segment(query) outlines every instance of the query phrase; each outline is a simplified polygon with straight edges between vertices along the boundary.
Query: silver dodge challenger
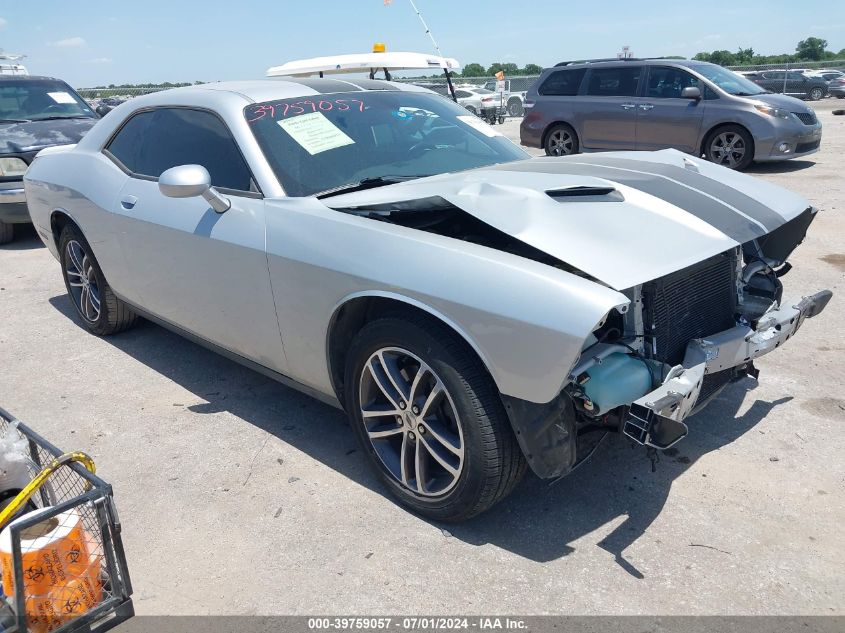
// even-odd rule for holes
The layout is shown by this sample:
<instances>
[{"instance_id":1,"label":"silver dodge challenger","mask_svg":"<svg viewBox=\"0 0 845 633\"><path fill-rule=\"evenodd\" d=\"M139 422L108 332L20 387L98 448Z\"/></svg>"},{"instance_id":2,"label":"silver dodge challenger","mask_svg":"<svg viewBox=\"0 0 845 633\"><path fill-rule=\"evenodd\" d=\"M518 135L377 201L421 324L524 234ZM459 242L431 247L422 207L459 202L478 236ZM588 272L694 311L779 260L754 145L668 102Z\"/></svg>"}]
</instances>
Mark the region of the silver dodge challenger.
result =
<instances>
[{"instance_id":1,"label":"silver dodge challenger","mask_svg":"<svg viewBox=\"0 0 845 633\"><path fill-rule=\"evenodd\" d=\"M45 149L38 155L25 176L26 199L37 232L59 261L69 296L84 327L100 336L126 330L144 316L263 373L345 410L370 461L393 494L412 510L438 520L462 520L481 513L509 493L529 466L541 478L560 478L582 462L608 432L622 433L652 452L670 447L688 434L685 420L733 380L758 373L753 360L779 347L828 304L829 290L784 301L781 279L791 268L786 259L803 238L817 210L789 191L675 151L611 153L535 159L448 99L420 88L374 80L274 79L188 87L139 97L114 109L76 145Z\"/></svg>"}]
</instances>

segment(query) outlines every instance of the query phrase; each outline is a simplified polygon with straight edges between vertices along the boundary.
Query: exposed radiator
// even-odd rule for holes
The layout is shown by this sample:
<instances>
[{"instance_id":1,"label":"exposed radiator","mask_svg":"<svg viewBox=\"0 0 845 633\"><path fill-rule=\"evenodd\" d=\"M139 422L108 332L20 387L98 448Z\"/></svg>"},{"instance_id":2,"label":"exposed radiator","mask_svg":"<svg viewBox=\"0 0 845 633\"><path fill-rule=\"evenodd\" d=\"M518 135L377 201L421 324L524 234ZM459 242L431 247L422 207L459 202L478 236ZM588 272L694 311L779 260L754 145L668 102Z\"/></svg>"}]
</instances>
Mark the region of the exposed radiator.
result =
<instances>
[{"instance_id":1,"label":"exposed radiator","mask_svg":"<svg viewBox=\"0 0 845 633\"><path fill-rule=\"evenodd\" d=\"M731 250L702 262L643 285L643 316L646 336L645 347L653 350L654 357L671 365L679 364L683 359L688 342L692 339L708 336L735 326L736 296L736 253Z\"/></svg>"}]
</instances>

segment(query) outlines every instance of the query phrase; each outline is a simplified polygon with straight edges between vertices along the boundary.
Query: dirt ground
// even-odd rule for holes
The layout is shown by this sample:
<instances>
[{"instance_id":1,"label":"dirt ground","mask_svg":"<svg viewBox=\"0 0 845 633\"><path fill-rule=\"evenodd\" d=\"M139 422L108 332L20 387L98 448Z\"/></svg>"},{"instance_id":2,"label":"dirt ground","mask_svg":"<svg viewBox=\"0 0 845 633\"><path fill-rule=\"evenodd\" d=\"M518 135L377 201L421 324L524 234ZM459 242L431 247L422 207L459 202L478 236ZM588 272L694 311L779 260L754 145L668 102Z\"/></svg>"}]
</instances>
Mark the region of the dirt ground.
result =
<instances>
[{"instance_id":1,"label":"dirt ground","mask_svg":"<svg viewBox=\"0 0 845 633\"><path fill-rule=\"evenodd\" d=\"M753 167L752 174L803 194L821 210L784 281L788 297L832 288L834 297L824 314L808 322L783 349L760 360L760 384L750 379L731 386L706 410L691 420L689 437L662 458L653 474L644 452L617 438L605 444L587 465L552 487L529 476L506 502L465 525L445 526L422 520L395 506L367 468L342 414L150 324L105 340L88 335L78 324L62 284L58 265L30 229L0 251L0 403L62 448L88 451L115 490L139 614L493 614L841 614L845 605L844 486L845 374L845 283L845 118L830 113L845 102L830 99L815 105L825 128L821 152L807 159ZM518 123L510 121L499 129L515 138Z\"/></svg>"}]
</instances>

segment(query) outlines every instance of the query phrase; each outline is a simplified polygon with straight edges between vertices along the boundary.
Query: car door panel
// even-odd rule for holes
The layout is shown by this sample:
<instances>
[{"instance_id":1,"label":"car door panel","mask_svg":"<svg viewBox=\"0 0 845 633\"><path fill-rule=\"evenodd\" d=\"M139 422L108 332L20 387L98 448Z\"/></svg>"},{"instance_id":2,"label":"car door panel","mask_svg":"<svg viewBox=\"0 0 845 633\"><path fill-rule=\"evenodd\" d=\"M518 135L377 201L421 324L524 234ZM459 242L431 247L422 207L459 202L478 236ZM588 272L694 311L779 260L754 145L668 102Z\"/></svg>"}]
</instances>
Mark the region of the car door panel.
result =
<instances>
[{"instance_id":1,"label":"car door panel","mask_svg":"<svg viewBox=\"0 0 845 633\"><path fill-rule=\"evenodd\" d=\"M270 282L265 249L264 200L227 195L233 206L223 214L216 213L202 197L175 199L162 196L155 181L130 178L121 190L115 213L124 218L125 230L121 234L122 245L135 285L130 292L139 299L141 306L156 316L205 339L282 373L286 369ZM123 204L128 199L135 199L130 208Z\"/></svg>"},{"instance_id":2,"label":"car door panel","mask_svg":"<svg viewBox=\"0 0 845 633\"><path fill-rule=\"evenodd\" d=\"M582 87L583 95L577 99L578 114L576 120L582 147L586 149L605 150L631 150L635 148L636 142L637 108L640 101L637 96L639 80L643 67L633 66L593 69L589 71Z\"/></svg>"},{"instance_id":3,"label":"car door panel","mask_svg":"<svg viewBox=\"0 0 845 633\"><path fill-rule=\"evenodd\" d=\"M696 78L682 70L671 67L649 66L643 98L637 107L636 150L653 150L671 148L690 153L698 151L698 140L706 104L705 100L685 99L679 97L684 87L697 87L704 93L704 87Z\"/></svg>"}]
</instances>

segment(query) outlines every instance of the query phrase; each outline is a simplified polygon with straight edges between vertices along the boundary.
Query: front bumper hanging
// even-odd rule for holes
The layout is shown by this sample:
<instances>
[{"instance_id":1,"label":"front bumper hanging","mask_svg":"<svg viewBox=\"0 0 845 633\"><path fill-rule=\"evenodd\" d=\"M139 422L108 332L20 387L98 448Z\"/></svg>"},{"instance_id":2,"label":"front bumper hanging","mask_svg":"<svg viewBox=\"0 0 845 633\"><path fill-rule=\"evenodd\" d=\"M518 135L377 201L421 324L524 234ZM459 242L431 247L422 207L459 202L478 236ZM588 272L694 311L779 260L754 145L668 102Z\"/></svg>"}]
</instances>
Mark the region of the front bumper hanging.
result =
<instances>
[{"instance_id":1,"label":"front bumper hanging","mask_svg":"<svg viewBox=\"0 0 845 633\"><path fill-rule=\"evenodd\" d=\"M824 290L795 302L783 302L782 307L769 311L759 319L754 329L743 324L705 338L693 340L688 344L683 362L670 370L662 385L633 402L623 423L623 432L638 443L660 449L667 449L687 435L687 426L682 421L706 402L698 402L705 375L730 369L742 370L756 377L753 360L774 350L795 334L805 319L814 317L823 311L832 296L831 290Z\"/></svg>"}]
</instances>

